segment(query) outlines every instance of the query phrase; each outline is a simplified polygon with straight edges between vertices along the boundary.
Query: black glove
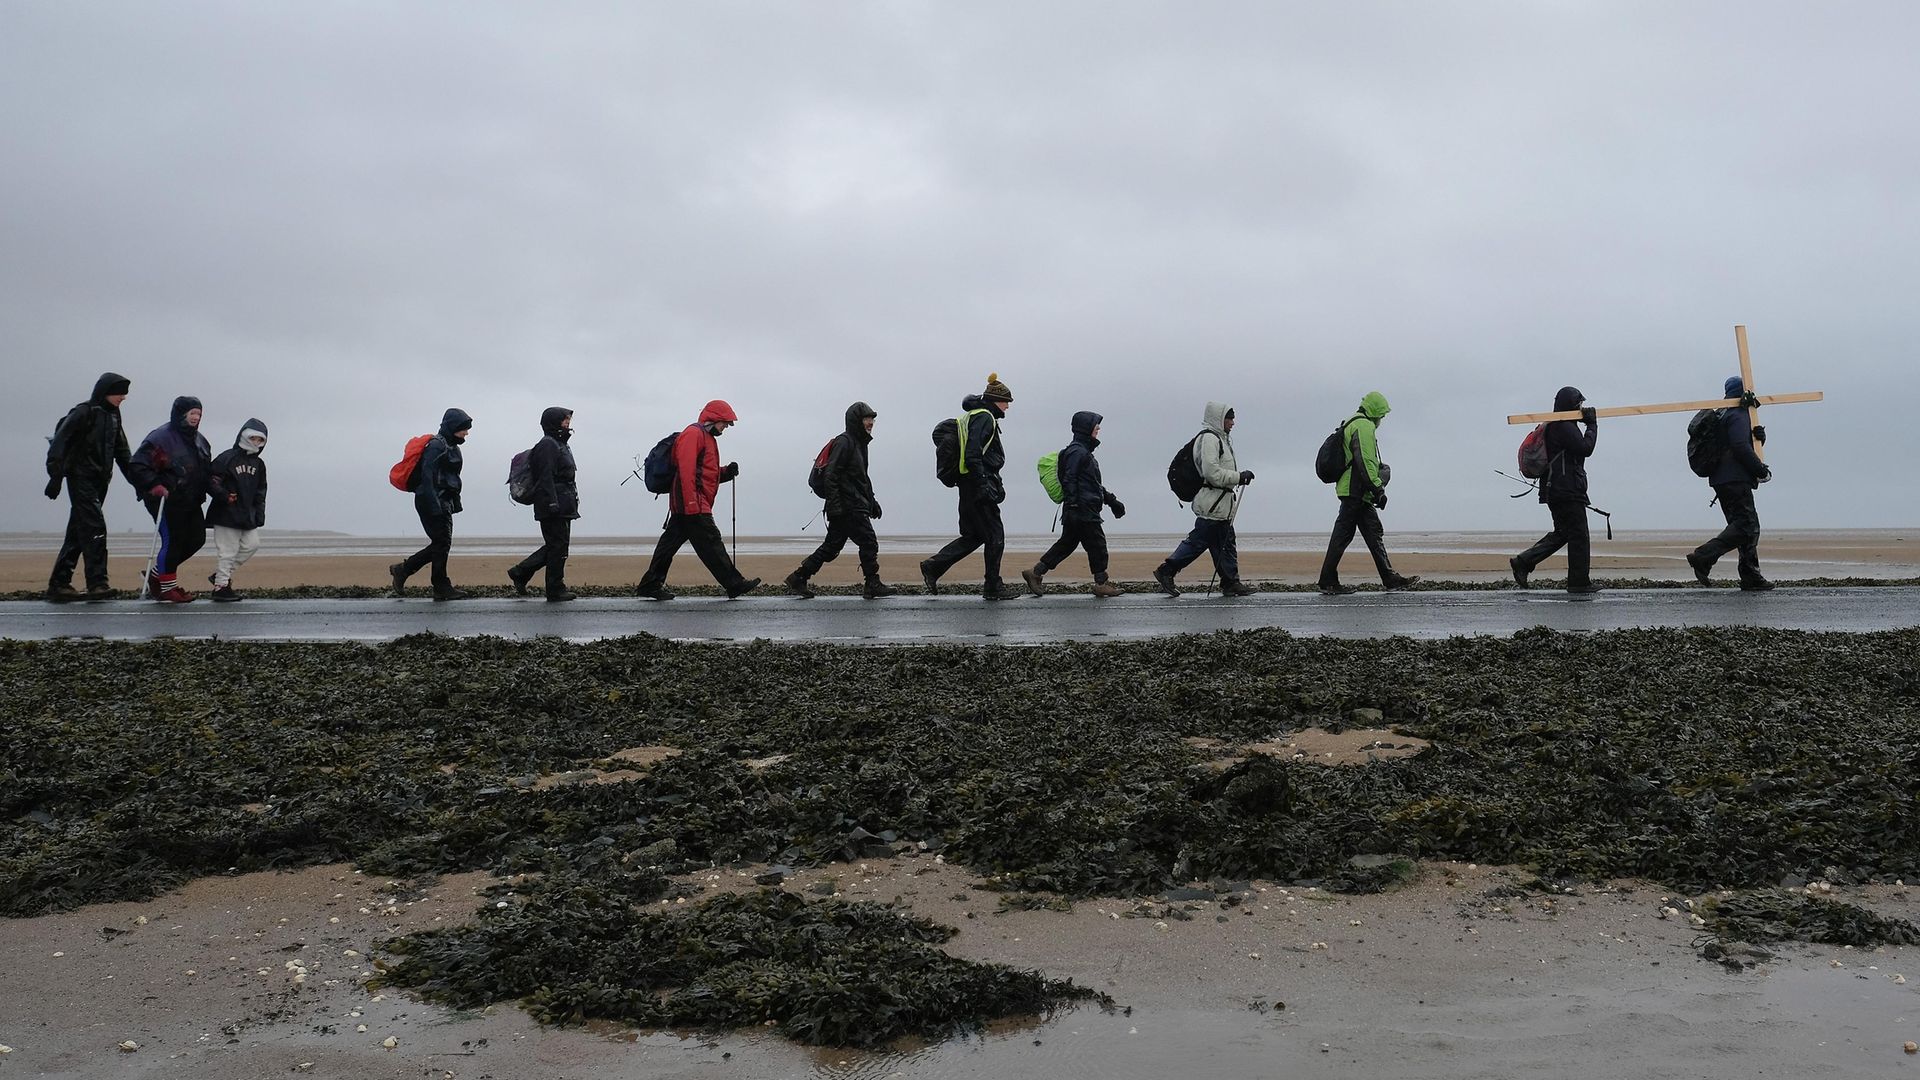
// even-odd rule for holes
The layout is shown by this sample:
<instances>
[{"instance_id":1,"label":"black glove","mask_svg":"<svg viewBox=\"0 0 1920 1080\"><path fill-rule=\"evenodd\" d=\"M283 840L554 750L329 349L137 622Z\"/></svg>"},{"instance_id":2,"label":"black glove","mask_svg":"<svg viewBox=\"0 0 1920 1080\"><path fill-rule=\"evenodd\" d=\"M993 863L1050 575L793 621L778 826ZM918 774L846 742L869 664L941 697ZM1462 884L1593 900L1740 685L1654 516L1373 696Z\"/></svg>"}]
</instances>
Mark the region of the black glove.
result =
<instances>
[{"instance_id":1,"label":"black glove","mask_svg":"<svg viewBox=\"0 0 1920 1080\"><path fill-rule=\"evenodd\" d=\"M63 482L61 477L56 476L50 479L45 489L45 494L48 499L53 500L59 498L61 491Z\"/></svg>"},{"instance_id":2,"label":"black glove","mask_svg":"<svg viewBox=\"0 0 1920 1080\"><path fill-rule=\"evenodd\" d=\"M1580 410L1581 414L1582 422L1588 425L1597 425L1597 412L1595 408L1587 405Z\"/></svg>"},{"instance_id":3,"label":"black glove","mask_svg":"<svg viewBox=\"0 0 1920 1080\"><path fill-rule=\"evenodd\" d=\"M1372 499L1374 508L1378 510L1382 510L1386 508L1388 501L1388 494L1384 491L1376 490Z\"/></svg>"},{"instance_id":4,"label":"black glove","mask_svg":"<svg viewBox=\"0 0 1920 1080\"><path fill-rule=\"evenodd\" d=\"M1770 468L1764 468L1758 477L1758 482L1763 484L1771 480L1772 473Z\"/></svg>"},{"instance_id":5,"label":"black glove","mask_svg":"<svg viewBox=\"0 0 1920 1080\"><path fill-rule=\"evenodd\" d=\"M1740 400L1740 406L1746 408L1757 408L1760 404L1755 393L1751 391L1746 391L1742 396Z\"/></svg>"},{"instance_id":6,"label":"black glove","mask_svg":"<svg viewBox=\"0 0 1920 1080\"><path fill-rule=\"evenodd\" d=\"M870 518L874 520L879 520L882 516L882 508L876 499L869 503Z\"/></svg>"},{"instance_id":7,"label":"black glove","mask_svg":"<svg viewBox=\"0 0 1920 1080\"><path fill-rule=\"evenodd\" d=\"M1255 478L1255 474L1251 471L1243 470L1239 476L1239 485L1245 485L1250 484Z\"/></svg>"},{"instance_id":8,"label":"black glove","mask_svg":"<svg viewBox=\"0 0 1920 1080\"><path fill-rule=\"evenodd\" d=\"M1754 442L1764 444L1766 440L1766 430L1764 426L1760 425L1756 425L1751 428L1751 437Z\"/></svg>"},{"instance_id":9,"label":"black glove","mask_svg":"<svg viewBox=\"0 0 1920 1080\"><path fill-rule=\"evenodd\" d=\"M1124 504L1116 498L1108 496L1106 503L1108 507L1112 510L1113 514L1116 519L1124 518L1126 511Z\"/></svg>"},{"instance_id":10,"label":"black glove","mask_svg":"<svg viewBox=\"0 0 1920 1080\"><path fill-rule=\"evenodd\" d=\"M1380 478L1380 485L1383 489L1390 483L1391 475L1391 470L1389 465L1384 462L1379 462L1377 466Z\"/></svg>"},{"instance_id":11,"label":"black glove","mask_svg":"<svg viewBox=\"0 0 1920 1080\"><path fill-rule=\"evenodd\" d=\"M720 482L730 482L738 477L740 470L737 462L730 462L725 465L721 471L719 476Z\"/></svg>"}]
</instances>

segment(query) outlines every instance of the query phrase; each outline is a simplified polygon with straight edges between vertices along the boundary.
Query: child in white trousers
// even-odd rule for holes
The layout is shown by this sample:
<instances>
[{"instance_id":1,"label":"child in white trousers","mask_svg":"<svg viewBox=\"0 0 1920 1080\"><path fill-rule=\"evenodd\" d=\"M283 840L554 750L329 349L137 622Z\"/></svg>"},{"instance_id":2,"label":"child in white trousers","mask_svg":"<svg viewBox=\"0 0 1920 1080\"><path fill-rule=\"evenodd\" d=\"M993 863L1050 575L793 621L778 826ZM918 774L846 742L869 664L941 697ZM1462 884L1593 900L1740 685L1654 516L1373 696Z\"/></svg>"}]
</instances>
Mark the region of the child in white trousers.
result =
<instances>
[{"instance_id":1,"label":"child in white trousers","mask_svg":"<svg viewBox=\"0 0 1920 1080\"><path fill-rule=\"evenodd\" d=\"M233 573L257 552L259 545L259 530L264 526L267 479L262 453L267 442L267 426L258 419L248 419L232 447L220 454L211 465L209 484L211 499L207 514L218 558L216 570L209 578L215 589L210 595L215 602L236 602L244 598L232 588Z\"/></svg>"}]
</instances>

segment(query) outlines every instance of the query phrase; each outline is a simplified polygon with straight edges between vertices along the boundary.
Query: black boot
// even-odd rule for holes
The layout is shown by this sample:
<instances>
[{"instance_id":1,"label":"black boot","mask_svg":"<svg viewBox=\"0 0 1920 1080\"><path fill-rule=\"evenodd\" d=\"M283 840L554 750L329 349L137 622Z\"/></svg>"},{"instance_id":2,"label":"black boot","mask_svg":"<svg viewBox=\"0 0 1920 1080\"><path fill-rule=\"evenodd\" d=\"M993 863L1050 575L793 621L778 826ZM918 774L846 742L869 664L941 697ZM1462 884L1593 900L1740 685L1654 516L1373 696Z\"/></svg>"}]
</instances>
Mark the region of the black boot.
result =
<instances>
[{"instance_id":1,"label":"black boot","mask_svg":"<svg viewBox=\"0 0 1920 1080\"><path fill-rule=\"evenodd\" d=\"M799 569L786 576L783 582L789 594L799 598L810 599L817 597L817 593L809 587L807 575L805 577Z\"/></svg>"},{"instance_id":2,"label":"black boot","mask_svg":"<svg viewBox=\"0 0 1920 1080\"><path fill-rule=\"evenodd\" d=\"M924 560L918 565L923 578L923 586L926 595L938 595L939 591L938 586L939 573L934 569L931 560Z\"/></svg>"},{"instance_id":3,"label":"black boot","mask_svg":"<svg viewBox=\"0 0 1920 1080\"><path fill-rule=\"evenodd\" d=\"M870 575L865 578L863 589L863 597L869 600L883 598L896 595L897 590L886 584L876 575Z\"/></svg>"},{"instance_id":4,"label":"black boot","mask_svg":"<svg viewBox=\"0 0 1920 1080\"><path fill-rule=\"evenodd\" d=\"M989 601L1000 601L1016 599L1024 595L1022 590L998 580L989 580L983 584L982 597Z\"/></svg>"},{"instance_id":5,"label":"black boot","mask_svg":"<svg viewBox=\"0 0 1920 1080\"><path fill-rule=\"evenodd\" d=\"M727 600L732 600L748 594L759 588L763 579L757 578L742 579L726 589Z\"/></svg>"},{"instance_id":6,"label":"black boot","mask_svg":"<svg viewBox=\"0 0 1920 1080\"><path fill-rule=\"evenodd\" d=\"M1154 570L1152 575L1154 580L1165 594L1171 597L1178 597L1181 593L1175 582L1175 572L1164 563Z\"/></svg>"},{"instance_id":7,"label":"black boot","mask_svg":"<svg viewBox=\"0 0 1920 1080\"><path fill-rule=\"evenodd\" d=\"M82 599L82 594L75 590L71 584L51 584L44 597L47 601L53 603L71 603Z\"/></svg>"},{"instance_id":8,"label":"black boot","mask_svg":"<svg viewBox=\"0 0 1920 1080\"><path fill-rule=\"evenodd\" d=\"M506 573L514 589L515 595L520 596L528 595L528 586L532 576L531 571L524 570L517 565L508 569Z\"/></svg>"},{"instance_id":9,"label":"black boot","mask_svg":"<svg viewBox=\"0 0 1920 1080\"><path fill-rule=\"evenodd\" d=\"M408 576L404 563L390 564L389 570L391 581L391 595L397 598L404 597L405 583Z\"/></svg>"}]
</instances>

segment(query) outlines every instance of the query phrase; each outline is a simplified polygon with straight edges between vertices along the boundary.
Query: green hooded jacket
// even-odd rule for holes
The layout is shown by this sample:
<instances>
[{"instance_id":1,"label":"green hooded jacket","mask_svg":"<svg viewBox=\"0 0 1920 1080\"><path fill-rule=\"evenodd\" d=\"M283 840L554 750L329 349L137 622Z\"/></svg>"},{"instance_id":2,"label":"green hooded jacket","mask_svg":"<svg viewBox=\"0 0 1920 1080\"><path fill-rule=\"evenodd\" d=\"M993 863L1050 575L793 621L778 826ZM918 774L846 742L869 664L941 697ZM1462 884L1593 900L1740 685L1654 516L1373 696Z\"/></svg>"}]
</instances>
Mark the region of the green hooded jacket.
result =
<instances>
[{"instance_id":1,"label":"green hooded jacket","mask_svg":"<svg viewBox=\"0 0 1920 1080\"><path fill-rule=\"evenodd\" d=\"M1364 496L1383 487L1376 434L1378 422L1391 411L1387 399L1376 390L1365 394L1355 416L1344 425L1347 467L1335 485L1338 497ZM1359 490L1354 490L1353 482L1356 472L1366 473Z\"/></svg>"}]
</instances>

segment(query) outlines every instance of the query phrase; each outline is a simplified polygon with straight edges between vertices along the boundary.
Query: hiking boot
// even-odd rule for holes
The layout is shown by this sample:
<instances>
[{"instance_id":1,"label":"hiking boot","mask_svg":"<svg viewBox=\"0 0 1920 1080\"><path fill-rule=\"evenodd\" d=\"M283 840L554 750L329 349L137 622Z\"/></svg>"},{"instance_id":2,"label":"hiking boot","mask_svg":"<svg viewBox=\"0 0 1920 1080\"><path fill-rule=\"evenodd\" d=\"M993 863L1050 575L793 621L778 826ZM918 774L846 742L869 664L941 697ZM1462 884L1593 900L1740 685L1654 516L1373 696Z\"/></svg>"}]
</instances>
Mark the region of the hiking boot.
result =
<instances>
[{"instance_id":1,"label":"hiking boot","mask_svg":"<svg viewBox=\"0 0 1920 1080\"><path fill-rule=\"evenodd\" d=\"M1700 557L1695 553L1691 553L1686 556L1686 561L1691 568L1698 583L1703 586L1707 586L1711 584L1710 574L1713 563Z\"/></svg>"},{"instance_id":2,"label":"hiking boot","mask_svg":"<svg viewBox=\"0 0 1920 1080\"><path fill-rule=\"evenodd\" d=\"M635 596L660 601L667 601L675 599L676 594L672 593L661 583L648 584L643 582L635 586L634 590Z\"/></svg>"},{"instance_id":3,"label":"hiking boot","mask_svg":"<svg viewBox=\"0 0 1920 1080\"><path fill-rule=\"evenodd\" d=\"M1249 584L1243 580L1222 581L1221 591L1224 596L1242 597L1254 595L1260 591L1257 587Z\"/></svg>"},{"instance_id":4,"label":"hiking boot","mask_svg":"<svg viewBox=\"0 0 1920 1080\"><path fill-rule=\"evenodd\" d=\"M528 586L532 576L531 571L523 571L517 565L505 571L514 589L515 595L520 596L525 596L529 594Z\"/></svg>"},{"instance_id":5,"label":"hiking boot","mask_svg":"<svg viewBox=\"0 0 1920 1080\"><path fill-rule=\"evenodd\" d=\"M897 590L886 584L877 577L867 577L863 587L863 595L865 599L877 599L896 595Z\"/></svg>"},{"instance_id":6,"label":"hiking boot","mask_svg":"<svg viewBox=\"0 0 1920 1080\"><path fill-rule=\"evenodd\" d=\"M931 560L924 560L918 565L923 579L923 584L926 595L939 595L938 582L939 575L932 567Z\"/></svg>"},{"instance_id":7,"label":"hiking boot","mask_svg":"<svg viewBox=\"0 0 1920 1080\"><path fill-rule=\"evenodd\" d=\"M45 599L49 602L62 604L75 602L82 599L82 595L69 584L62 584L58 585L50 585L45 595Z\"/></svg>"},{"instance_id":8,"label":"hiking boot","mask_svg":"<svg viewBox=\"0 0 1920 1080\"><path fill-rule=\"evenodd\" d=\"M1528 588L1528 578L1531 570L1523 567L1518 558L1514 557L1509 560L1512 575L1518 587L1522 589Z\"/></svg>"},{"instance_id":9,"label":"hiking boot","mask_svg":"<svg viewBox=\"0 0 1920 1080\"><path fill-rule=\"evenodd\" d=\"M1587 595L1598 593L1604 588L1600 585L1589 582L1581 585L1568 585L1565 591L1570 594Z\"/></svg>"},{"instance_id":10,"label":"hiking boot","mask_svg":"<svg viewBox=\"0 0 1920 1080\"><path fill-rule=\"evenodd\" d=\"M448 584L444 586L436 586L433 591L432 599L437 602L444 602L468 599L472 597L471 593Z\"/></svg>"},{"instance_id":11,"label":"hiking boot","mask_svg":"<svg viewBox=\"0 0 1920 1080\"><path fill-rule=\"evenodd\" d=\"M111 600L115 595L114 591L108 584L103 583L95 585L90 585L83 597L89 602L97 602Z\"/></svg>"},{"instance_id":12,"label":"hiking boot","mask_svg":"<svg viewBox=\"0 0 1920 1080\"><path fill-rule=\"evenodd\" d=\"M231 588L231 584L223 586L218 586L209 594L209 598L216 603L230 603L242 601L244 596Z\"/></svg>"},{"instance_id":13,"label":"hiking boot","mask_svg":"<svg viewBox=\"0 0 1920 1080\"><path fill-rule=\"evenodd\" d=\"M810 588L807 578L796 571L786 577L783 582L789 594L798 598L811 599L816 597L817 593Z\"/></svg>"},{"instance_id":14,"label":"hiking boot","mask_svg":"<svg viewBox=\"0 0 1920 1080\"><path fill-rule=\"evenodd\" d=\"M1022 570L1021 575L1029 591L1035 596L1044 596L1043 581L1046 570L1037 563L1031 570Z\"/></svg>"},{"instance_id":15,"label":"hiking boot","mask_svg":"<svg viewBox=\"0 0 1920 1080\"><path fill-rule=\"evenodd\" d=\"M1748 592L1760 592L1773 590L1776 586L1770 581L1763 578L1752 578L1754 579L1743 580L1740 584L1741 591Z\"/></svg>"},{"instance_id":16,"label":"hiking boot","mask_svg":"<svg viewBox=\"0 0 1920 1080\"><path fill-rule=\"evenodd\" d=\"M408 575L403 563L390 564L389 571L391 579L391 595L396 598L404 597L405 591L405 583Z\"/></svg>"},{"instance_id":17,"label":"hiking boot","mask_svg":"<svg viewBox=\"0 0 1920 1080\"><path fill-rule=\"evenodd\" d=\"M176 582L164 586L152 597L157 601L176 604L183 604L192 602L196 599L193 594L181 587Z\"/></svg>"},{"instance_id":18,"label":"hiking boot","mask_svg":"<svg viewBox=\"0 0 1920 1080\"><path fill-rule=\"evenodd\" d=\"M1096 582L1091 589L1092 595L1098 598L1111 598L1121 595L1122 590L1110 582Z\"/></svg>"},{"instance_id":19,"label":"hiking boot","mask_svg":"<svg viewBox=\"0 0 1920 1080\"><path fill-rule=\"evenodd\" d=\"M564 588L556 592L548 592L545 598L548 603L558 603L571 602L578 599L578 595Z\"/></svg>"},{"instance_id":20,"label":"hiking boot","mask_svg":"<svg viewBox=\"0 0 1920 1080\"><path fill-rule=\"evenodd\" d=\"M1395 574L1383 582L1383 589L1387 591L1394 591L1408 588L1421 580L1418 575L1403 575Z\"/></svg>"},{"instance_id":21,"label":"hiking boot","mask_svg":"<svg viewBox=\"0 0 1920 1080\"><path fill-rule=\"evenodd\" d=\"M1020 598L1023 594L1022 590L1018 588L999 581L990 581L984 584L982 594L983 599L990 601L1002 601Z\"/></svg>"},{"instance_id":22,"label":"hiking boot","mask_svg":"<svg viewBox=\"0 0 1920 1080\"><path fill-rule=\"evenodd\" d=\"M1175 582L1174 571L1164 565L1155 569L1152 575L1154 580L1165 594L1171 597L1177 597L1182 594Z\"/></svg>"},{"instance_id":23,"label":"hiking boot","mask_svg":"<svg viewBox=\"0 0 1920 1080\"><path fill-rule=\"evenodd\" d=\"M1318 588L1322 596L1344 596L1358 592L1357 588L1336 581L1319 583Z\"/></svg>"},{"instance_id":24,"label":"hiking boot","mask_svg":"<svg viewBox=\"0 0 1920 1080\"><path fill-rule=\"evenodd\" d=\"M728 600L732 600L748 594L759 588L762 583L762 579L758 578L744 579L727 589L726 594Z\"/></svg>"}]
</instances>

